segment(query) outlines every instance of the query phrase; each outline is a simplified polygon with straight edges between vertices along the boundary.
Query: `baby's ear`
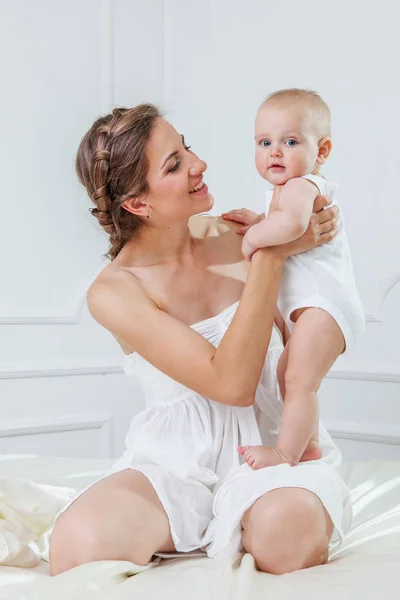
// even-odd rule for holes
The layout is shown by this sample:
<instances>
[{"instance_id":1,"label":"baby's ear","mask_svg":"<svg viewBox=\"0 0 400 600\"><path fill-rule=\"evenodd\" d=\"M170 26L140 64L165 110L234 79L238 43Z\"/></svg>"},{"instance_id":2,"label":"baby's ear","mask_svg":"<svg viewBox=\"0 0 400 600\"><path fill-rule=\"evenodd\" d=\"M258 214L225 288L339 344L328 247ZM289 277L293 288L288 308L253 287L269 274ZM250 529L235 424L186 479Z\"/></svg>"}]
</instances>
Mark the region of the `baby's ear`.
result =
<instances>
[{"instance_id":1,"label":"baby's ear","mask_svg":"<svg viewBox=\"0 0 400 600\"><path fill-rule=\"evenodd\" d=\"M323 137L318 143L318 152L317 163L321 165L325 163L329 156L332 148L332 142L330 137Z\"/></svg>"}]
</instances>

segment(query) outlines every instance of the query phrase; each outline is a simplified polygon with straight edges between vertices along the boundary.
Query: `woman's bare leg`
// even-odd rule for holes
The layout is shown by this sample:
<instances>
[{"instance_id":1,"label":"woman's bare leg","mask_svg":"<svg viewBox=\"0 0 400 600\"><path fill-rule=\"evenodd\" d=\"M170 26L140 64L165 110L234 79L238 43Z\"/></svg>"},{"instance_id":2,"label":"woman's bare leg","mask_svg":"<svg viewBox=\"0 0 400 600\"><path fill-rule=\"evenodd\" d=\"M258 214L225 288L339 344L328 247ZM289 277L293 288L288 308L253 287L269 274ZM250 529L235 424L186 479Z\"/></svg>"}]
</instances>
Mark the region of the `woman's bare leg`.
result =
<instances>
[{"instance_id":1,"label":"woman's bare leg","mask_svg":"<svg viewBox=\"0 0 400 600\"><path fill-rule=\"evenodd\" d=\"M242 519L242 540L246 551L253 555L260 570L273 574L282 574L326 563L328 556L328 546L333 530L333 522L318 497L311 492L301 488L281 488L270 492L260 498L247 510Z\"/></svg>"},{"instance_id":2,"label":"woman's bare leg","mask_svg":"<svg viewBox=\"0 0 400 600\"><path fill-rule=\"evenodd\" d=\"M57 519L50 541L50 571L53 576L84 563L101 560L127 560L139 565L145 565L150 561L153 554L158 551L171 551L175 550L166 513L150 481L139 471L128 469L111 475L97 483L76 499L70 507Z\"/></svg>"}]
</instances>

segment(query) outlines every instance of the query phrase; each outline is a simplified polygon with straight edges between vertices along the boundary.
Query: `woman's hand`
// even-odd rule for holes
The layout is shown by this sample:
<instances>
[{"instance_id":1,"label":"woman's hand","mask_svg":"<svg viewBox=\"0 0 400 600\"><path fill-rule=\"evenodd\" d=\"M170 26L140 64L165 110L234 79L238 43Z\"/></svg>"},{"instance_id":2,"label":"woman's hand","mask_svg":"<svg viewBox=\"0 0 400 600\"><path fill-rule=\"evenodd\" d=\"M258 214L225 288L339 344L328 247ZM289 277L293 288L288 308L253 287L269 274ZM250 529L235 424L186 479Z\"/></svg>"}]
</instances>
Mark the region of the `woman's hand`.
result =
<instances>
[{"instance_id":1,"label":"woman's hand","mask_svg":"<svg viewBox=\"0 0 400 600\"><path fill-rule=\"evenodd\" d=\"M249 228L253 225L259 222L264 218L263 214L259 215L253 211L244 208L240 209L235 209L221 215L223 219L233 221L241 224L244 226L237 228L236 233L240 235L244 235Z\"/></svg>"},{"instance_id":2,"label":"woman's hand","mask_svg":"<svg viewBox=\"0 0 400 600\"><path fill-rule=\"evenodd\" d=\"M332 240L337 234L337 221L339 210L336 205L325 209L330 204L330 200L324 196L318 196L314 202L313 211L307 230L301 237L292 242L278 246L271 247L275 253L285 258L289 256L298 254L317 247Z\"/></svg>"}]
</instances>

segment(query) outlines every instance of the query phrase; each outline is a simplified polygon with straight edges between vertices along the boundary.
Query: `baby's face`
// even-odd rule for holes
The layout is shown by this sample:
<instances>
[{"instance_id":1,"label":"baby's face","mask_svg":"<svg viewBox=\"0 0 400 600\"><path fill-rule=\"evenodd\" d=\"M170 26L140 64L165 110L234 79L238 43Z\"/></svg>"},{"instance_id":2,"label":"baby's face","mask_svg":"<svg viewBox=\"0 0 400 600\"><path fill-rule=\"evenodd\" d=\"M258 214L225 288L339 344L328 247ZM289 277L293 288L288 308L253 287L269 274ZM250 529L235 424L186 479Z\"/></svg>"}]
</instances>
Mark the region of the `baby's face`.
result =
<instances>
[{"instance_id":1,"label":"baby's face","mask_svg":"<svg viewBox=\"0 0 400 600\"><path fill-rule=\"evenodd\" d=\"M289 179L311 173L316 172L318 152L318 136L313 130L310 117L303 107L294 107L280 106L273 103L267 104L260 107L257 115L255 125L255 141L256 145L255 156L257 170L261 176L275 186L285 184Z\"/></svg>"}]
</instances>

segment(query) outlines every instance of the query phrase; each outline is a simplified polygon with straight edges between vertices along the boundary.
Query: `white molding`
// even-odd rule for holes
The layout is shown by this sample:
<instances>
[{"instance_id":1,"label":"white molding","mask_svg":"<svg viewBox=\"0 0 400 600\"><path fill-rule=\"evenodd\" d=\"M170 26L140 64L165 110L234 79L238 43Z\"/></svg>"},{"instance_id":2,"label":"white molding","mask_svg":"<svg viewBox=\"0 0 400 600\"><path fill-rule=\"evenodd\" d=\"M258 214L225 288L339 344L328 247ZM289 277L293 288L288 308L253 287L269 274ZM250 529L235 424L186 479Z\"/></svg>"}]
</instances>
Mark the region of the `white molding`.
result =
<instances>
[{"instance_id":1,"label":"white molding","mask_svg":"<svg viewBox=\"0 0 400 600\"><path fill-rule=\"evenodd\" d=\"M387 297L391 291L400 281L400 271L395 273L387 279L385 284L381 290L378 305L377 314L371 313L366 314L366 322L382 322L381 314L383 305Z\"/></svg>"},{"instance_id":2,"label":"white molding","mask_svg":"<svg viewBox=\"0 0 400 600\"><path fill-rule=\"evenodd\" d=\"M352 422L336 423L324 423L328 431L333 438L342 439L372 443L376 443L394 445L400 445L400 427L383 426L377 427L372 427L368 425L364 427Z\"/></svg>"},{"instance_id":3,"label":"white molding","mask_svg":"<svg viewBox=\"0 0 400 600\"><path fill-rule=\"evenodd\" d=\"M114 101L114 37L113 33L114 21L113 0L101 0L101 4L100 8L101 14L100 46L101 50L101 93L100 97L101 111L107 113L112 110ZM86 291L91 282L85 288L84 292L79 294L79 298L73 301L67 306L59 310L50 311L46 314L17 314L6 316L0 316L0 325L74 325L78 324L82 310L86 300Z\"/></svg>"},{"instance_id":4,"label":"white molding","mask_svg":"<svg viewBox=\"0 0 400 600\"><path fill-rule=\"evenodd\" d=\"M334 369L327 374L326 378L341 379L350 379L362 381L389 382L396 383L400 383L400 370L362 370L350 369L346 370Z\"/></svg>"},{"instance_id":5,"label":"white molding","mask_svg":"<svg viewBox=\"0 0 400 600\"><path fill-rule=\"evenodd\" d=\"M3 419L0 423L0 438L14 437L17 436L42 434L83 430L99 429L108 428L112 414L106 413L101 413L97 414L93 413L91 414L73 415L69 415L61 417L36 417L21 419L17 418Z\"/></svg>"},{"instance_id":6,"label":"white molding","mask_svg":"<svg viewBox=\"0 0 400 600\"><path fill-rule=\"evenodd\" d=\"M366 322L381 322L381 318L376 315L372 313L366 313L365 316Z\"/></svg>"},{"instance_id":7,"label":"white molding","mask_svg":"<svg viewBox=\"0 0 400 600\"><path fill-rule=\"evenodd\" d=\"M89 286L91 282L85 287L85 292L80 295L79 301L74 303L75 307L73 307L71 302L71 310L65 309L62 314L55 312L53 314L21 315L0 316L0 325L45 325L68 324L76 325L79 321L82 310L86 302L86 290Z\"/></svg>"},{"instance_id":8,"label":"white molding","mask_svg":"<svg viewBox=\"0 0 400 600\"><path fill-rule=\"evenodd\" d=\"M43 377L56 377L94 375L115 374L123 374L123 369L122 360L118 361L82 361L74 363L72 362L53 363L49 362L43 363L36 363L32 362L26 363L0 363L0 379L40 378Z\"/></svg>"},{"instance_id":9,"label":"white molding","mask_svg":"<svg viewBox=\"0 0 400 600\"><path fill-rule=\"evenodd\" d=\"M38 378L43 377L57 377L113 374L123 374L123 358L120 359L97 360L63 361L54 362L48 361L42 362L0 363L0 379ZM387 370L383 369L379 370L333 369L328 373L327 378L333 379L400 383L400 370Z\"/></svg>"}]
</instances>

